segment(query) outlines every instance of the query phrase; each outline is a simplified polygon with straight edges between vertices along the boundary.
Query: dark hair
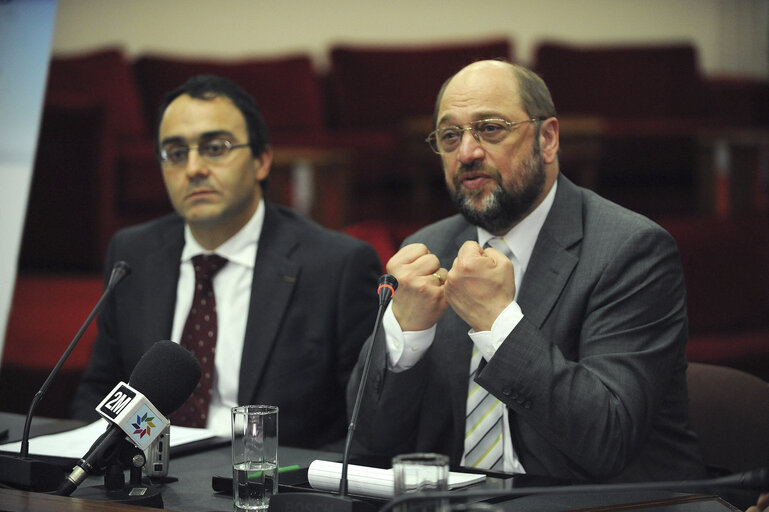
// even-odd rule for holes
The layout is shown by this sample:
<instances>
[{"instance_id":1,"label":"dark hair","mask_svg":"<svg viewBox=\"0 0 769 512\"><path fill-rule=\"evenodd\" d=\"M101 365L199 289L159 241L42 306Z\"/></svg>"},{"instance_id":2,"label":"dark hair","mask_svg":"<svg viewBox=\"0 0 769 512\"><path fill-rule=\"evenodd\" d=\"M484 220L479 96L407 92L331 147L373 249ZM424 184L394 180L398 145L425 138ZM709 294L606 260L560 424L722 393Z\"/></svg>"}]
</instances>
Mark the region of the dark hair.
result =
<instances>
[{"instance_id":1,"label":"dark hair","mask_svg":"<svg viewBox=\"0 0 769 512\"><path fill-rule=\"evenodd\" d=\"M156 125L158 135L162 117L169 104L177 98L185 94L197 99L209 100L219 97L225 97L231 100L235 107L239 109L245 119L249 138L249 145L254 157L261 155L269 144L269 133L262 114L254 98L242 88L228 79L213 75L197 75L189 79L182 85L166 94L160 108ZM156 148L159 154L159 141L157 135L155 139Z\"/></svg>"},{"instance_id":2,"label":"dark hair","mask_svg":"<svg viewBox=\"0 0 769 512\"><path fill-rule=\"evenodd\" d=\"M556 110L551 96L546 84L539 75L521 65L515 64L499 60L509 65L513 77L517 80L519 96L522 105L528 116L539 119L545 119L551 117L557 117ZM437 128L438 115L441 101L446 88L456 74L444 82L438 94L435 105L433 117L433 129Z\"/></svg>"}]
</instances>

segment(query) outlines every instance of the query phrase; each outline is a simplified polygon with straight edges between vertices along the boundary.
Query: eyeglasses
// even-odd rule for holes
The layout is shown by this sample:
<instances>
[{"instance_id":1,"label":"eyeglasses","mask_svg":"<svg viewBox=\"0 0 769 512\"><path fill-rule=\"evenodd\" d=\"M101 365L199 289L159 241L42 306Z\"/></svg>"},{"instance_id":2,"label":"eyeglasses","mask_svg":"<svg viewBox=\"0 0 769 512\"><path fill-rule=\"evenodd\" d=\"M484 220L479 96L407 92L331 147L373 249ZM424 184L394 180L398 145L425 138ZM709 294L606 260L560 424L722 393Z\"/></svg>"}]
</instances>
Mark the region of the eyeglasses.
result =
<instances>
[{"instance_id":1,"label":"eyeglasses","mask_svg":"<svg viewBox=\"0 0 769 512\"><path fill-rule=\"evenodd\" d=\"M202 159L210 163L218 163L224 160L229 155L232 150L245 147L249 147L250 143L234 144L227 139L219 138L213 138L201 142L196 145L189 145L178 143L170 143L163 146L160 151L160 163L169 166L181 166L187 163L190 150L196 149Z\"/></svg>"},{"instance_id":2,"label":"eyeglasses","mask_svg":"<svg viewBox=\"0 0 769 512\"><path fill-rule=\"evenodd\" d=\"M542 119L533 118L521 121L512 122L501 119L492 118L480 120L469 123L467 127L455 126L451 126L437 129L429 134L425 140L430 146L433 151L438 154L450 153L454 151L459 147L464 132L470 131L474 139L480 143L498 144L504 141L512 130L513 127L526 123L538 121Z\"/></svg>"}]
</instances>

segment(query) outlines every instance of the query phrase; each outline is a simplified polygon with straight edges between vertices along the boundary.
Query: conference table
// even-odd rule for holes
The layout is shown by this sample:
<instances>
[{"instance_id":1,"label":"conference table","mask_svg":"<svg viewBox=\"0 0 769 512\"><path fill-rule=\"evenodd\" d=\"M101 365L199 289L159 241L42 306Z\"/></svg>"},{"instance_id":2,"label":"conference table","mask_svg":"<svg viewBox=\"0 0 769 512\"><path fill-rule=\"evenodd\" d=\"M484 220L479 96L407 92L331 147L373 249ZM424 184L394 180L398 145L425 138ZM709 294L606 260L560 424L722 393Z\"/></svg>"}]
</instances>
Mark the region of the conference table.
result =
<instances>
[{"instance_id":1,"label":"conference table","mask_svg":"<svg viewBox=\"0 0 769 512\"><path fill-rule=\"evenodd\" d=\"M523 496L512 499L502 498L488 500L503 511L535 512L607 510L664 511L677 512L700 511L710 512L739 510L721 497L709 494L648 490L628 492L568 493ZM193 448L173 450L167 475L179 480L158 485L165 510L188 512L228 512L234 510L230 494L217 492L212 487L212 479L216 475L231 477L231 457L229 439L215 439ZM103 483L102 477L93 476L88 478L69 498L0 488L0 512L75 511L84 512L99 511L112 511L129 512L152 509L93 500L94 493ZM302 469L282 474L279 479L279 492L314 492L306 482L306 469L313 460L341 461L342 457L339 452L312 450L281 446L279 450L280 466L298 465ZM544 484L542 479L525 475L512 477L496 475L487 477L485 482L468 488L474 490L487 488L495 493ZM20 439L24 420L23 415L0 413L0 430L8 429L8 441ZM62 428L75 426L73 422L45 419L34 419L32 425L32 435L50 433ZM376 510L385 504L385 500L368 499ZM451 492L462 493L463 489Z\"/></svg>"}]
</instances>

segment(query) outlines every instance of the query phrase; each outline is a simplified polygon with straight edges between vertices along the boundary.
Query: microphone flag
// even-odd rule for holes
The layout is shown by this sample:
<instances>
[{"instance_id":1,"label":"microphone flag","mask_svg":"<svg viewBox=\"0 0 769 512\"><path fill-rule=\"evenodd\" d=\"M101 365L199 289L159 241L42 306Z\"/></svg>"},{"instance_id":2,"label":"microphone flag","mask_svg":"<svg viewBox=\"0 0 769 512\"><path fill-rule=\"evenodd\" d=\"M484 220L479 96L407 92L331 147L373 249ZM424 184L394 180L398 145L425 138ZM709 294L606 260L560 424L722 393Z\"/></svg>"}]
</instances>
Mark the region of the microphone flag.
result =
<instances>
[{"instance_id":1,"label":"microphone flag","mask_svg":"<svg viewBox=\"0 0 769 512\"><path fill-rule=\"evenodd\" d=\"M124 382L119 382L96 408L97 412L108 421L117 425L137 447L146 450L152 442L156 440L169 424L169 420L140 392Z\"/></svg>"}]
</instances>

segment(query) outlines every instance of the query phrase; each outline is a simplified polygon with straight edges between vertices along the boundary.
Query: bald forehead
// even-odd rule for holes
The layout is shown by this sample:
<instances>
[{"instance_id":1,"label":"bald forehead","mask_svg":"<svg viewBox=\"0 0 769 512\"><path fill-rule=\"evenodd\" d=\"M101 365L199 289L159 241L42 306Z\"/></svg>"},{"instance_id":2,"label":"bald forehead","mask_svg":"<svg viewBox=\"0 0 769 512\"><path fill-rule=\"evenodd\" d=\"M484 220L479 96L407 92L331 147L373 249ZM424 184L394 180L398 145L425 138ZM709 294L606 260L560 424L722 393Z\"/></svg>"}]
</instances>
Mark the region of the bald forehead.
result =
<instances>
[{"instance_id":1,"label":"bald forehead","mask_svg":"<svg viewBox=\"0 0 769 512\"><path fill-rule=\"evenodd\" d=\"M515 80L514 73L514 67L511 63L495 60L484 60L474 62L466 66L454 75L454 78L461 78L468 75L471 76L476 74L492 76L493 75L505 76L509 79Z\"/></svg>"},{"instance_id":2,"label":"bald forehead","mask_svg":"<svg viewBox=\"0 0 769 512\"><path fill-rule=\"evenodd\" d=\"M452 121L461 112L475 111L472 116L478 118L488 114L511 114L510 109L522 111L518 84L513 67L508 63L497 61L480 61L470 64L461 70L447 83L440 100L439 109L437 119L438 124L445 120Z\"/></svg>"}]
</instances>

